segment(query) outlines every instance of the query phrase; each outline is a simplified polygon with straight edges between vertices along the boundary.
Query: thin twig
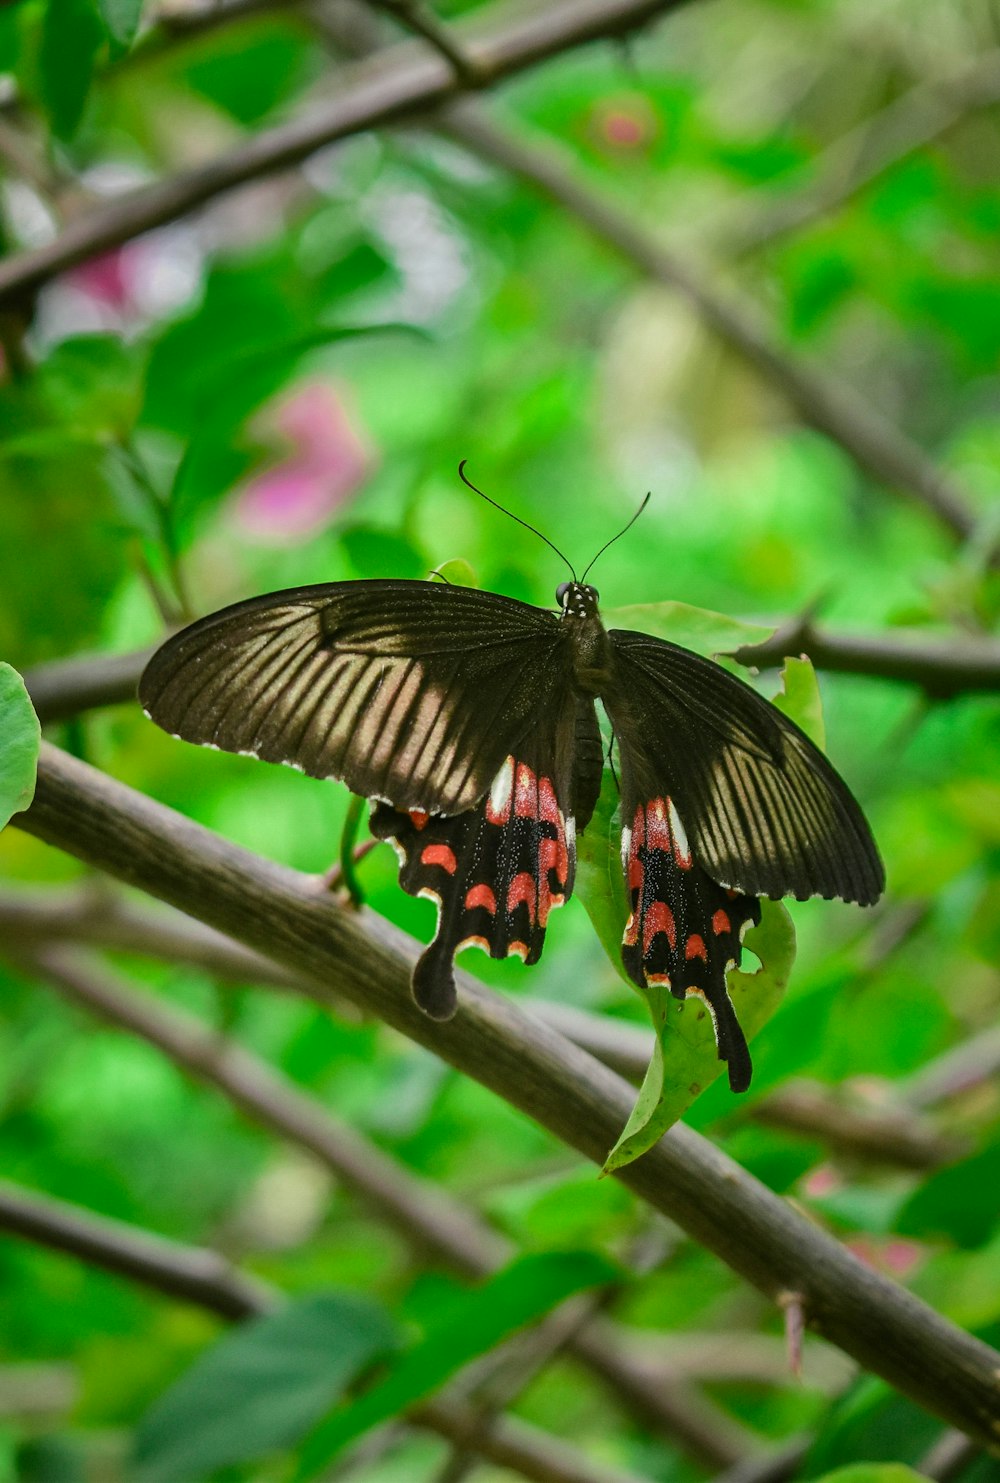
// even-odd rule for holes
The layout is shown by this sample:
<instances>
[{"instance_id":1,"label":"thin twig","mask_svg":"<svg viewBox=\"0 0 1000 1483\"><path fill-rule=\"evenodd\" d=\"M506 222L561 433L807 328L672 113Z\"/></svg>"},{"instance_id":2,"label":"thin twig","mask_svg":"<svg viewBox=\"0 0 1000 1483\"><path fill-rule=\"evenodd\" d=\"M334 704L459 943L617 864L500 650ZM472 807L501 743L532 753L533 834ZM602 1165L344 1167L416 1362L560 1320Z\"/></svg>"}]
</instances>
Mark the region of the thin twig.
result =
<instances>
[{"instance_id":1,"label":"thin twig","mask_svg":"<svg viewBox=\"0 0 1000 1483\"><path fill-rule=\"evenodd\" d=\"M278 1295L268 1286L231 1266L220 1254L206 1249L184 1246L144 1230L86 1212L73 1205L22 1189L7 1181L0 1181L0 1230L93 1263L173 1297L205 1307L227 1319L241 1319L268 1311L276 1305Z\"/></svg>"},{"instance_id":2,"label":"thin twig","mask_svg":"<svg viewBox=\"0 0 1000 1483\"><path fill-rule=\"evenodd\" d=\"M978 519L957 479L936 467L926 453L878 413L858 391L804 361L780 343L754 310L731 292L725 292L695 268L690 255L683 260L632 219L615 201L585 181L563 152L548 144L529 143L493 122L474 104L455 103L436 111L434 125L462 145L522 179L588 227L590 231L650 279L684 295L710 329L782 393L804 422L837 441L867 474L921 504L956 537L965 542L978 531Z\"/></svg>"},{"instance_id":3,"label":"thin twig","mask_svg":"<svg viewBox=\"0 0 1000 1483\"><path fill-rule=\"evenodd\" d=\"M13 255L0 264L0 302L29 300L49 279L99 253L179 217L245 183L295 166L319 149L339 139L385 125L444 103L461 89L452 66L420 42L402 42L368 61L344 70L333 97L297 119L262 132L200 166L122 195L77 219L50 244ZM553 0L542 8L493 8L486 22L474 19L455 28L455 40L483 83L493 83L577 45L626 33L679 5L684 0Z\"/></svg>"},{"instance_id":4,"label":"thin twig","mask_svg":"<svg viewBox=\"0 0 1000 1483\"><path fill-rule=\"evenodd\" d=\"M419 949L405 934L372 914L340 910L292 870L255 856L44 743L34 801L27 812L15 816L16 826L193 914L361 1005L506 1099L587 1157L600 1162L620 1132L635 1097L629 1085L515 1005L459 973L460 1008L453 1020L439 1024L422 1015L409 995L409 967ZM858 1259L692 1130L679 1123L650 1152L614 1176L774 1300L782 1290L802 1292L809 1325L925 1408L993 1450L1000 1450L1000 1355Z\"/></svg>"}]
</instances>

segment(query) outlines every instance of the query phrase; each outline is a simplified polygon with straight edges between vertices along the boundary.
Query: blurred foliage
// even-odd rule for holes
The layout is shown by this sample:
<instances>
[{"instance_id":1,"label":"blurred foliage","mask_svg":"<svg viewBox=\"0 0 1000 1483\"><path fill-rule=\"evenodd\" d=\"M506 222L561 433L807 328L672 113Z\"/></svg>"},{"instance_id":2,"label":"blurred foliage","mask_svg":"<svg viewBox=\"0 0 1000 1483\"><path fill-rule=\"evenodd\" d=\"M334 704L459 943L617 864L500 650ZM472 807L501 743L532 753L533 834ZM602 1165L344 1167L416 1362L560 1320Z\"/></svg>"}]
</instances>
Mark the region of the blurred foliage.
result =
<instances>
[{"instance_id":1,"label":"blurred foliage","mask_svg":"<svg viewBox=\"0 0 1000 1483\"><path fill-rule=\"evenodd\" d=\"M924 510L862 476L842 450L794 422L779 397L676 298L646 284L560 209L428 131L358 136L64 275L41 292L29 327L5 318L0 414L0 657L14 666L153 643L169 619L275 588L356 577L423 575L433 569L542 605L565 575L551 550L471 495L455 477L460 458L483 489L541 528L580 568L653 490L649 510L596 570L605 606L676 604L670 637L699 647L697 608L762 628L815 604L831 627L975 634L996 629L1000 587L977 540L960 550ZM514 130L558 141L582 172L694 263L744 288L787 344L854 387L962 481L993 530L1000 471L997 346L1000 137L996 107L962 90L971 68L998 64L998 17L989 0L719 0L686 5L627 45L587 47L514 79L483 105ZM757 1176L951 1317L995 1342L1000 1331L1000 1100L995 1073L1000 897L1000 727L995 700L973 695L935 706L890 681L820 675L828 750L867 808L888 864L889 898L877 913L820 901L791 905L800 950L783 1005L754 1040L755 1083L740 1100L718 1079L685 1113ZM414 1344L455 1289L412 1243L308 1158L243 1118L148 1045L90 1021L22 967L0 964L0 1102L4 1176L98 1213L222 1252L283 1292L289 1306L263 1323L333 1322L370 1304L373 1363L380 1333ZM42 244L87 201L198 162L304 110L335 87L325 41L292 5L195 31L163 26L135 0L22 0L0 8L0 64L31 170L2 150L0 236L8 249ZM140 992L181 1007L236 1039L407 1168L484 1213L524 1257L573 1249L629 1265L658 1233L647 1212L526 1119L389 1031L250 984L234 988L187 964L113 955ZM124 1479L165 1413L254 1335L65 1257L0 1239L0 1481ZM709 1340L695 1380L765 1444L809 1434L801 1477L903 1483L940 1434L939 1424L868 1376L846 1381L807 1337L805 1380L739 1359L782 1328L772 1307L679 1233L663 1231L659 1261L618 1295L615 1314L665 1366L684 1337ZM53 740L232 839L307 872L335 859L348 799L342 788L174 743L125 704L52 729ZM754 1107L780 1084L803 1076L869 1112L918 1105L921 1078L961 1047L968 1065L924 1116L966 1149L953 1165L921 1172L846 1155L829 1139L755 1121ZM676 1443L624 1413L612 1393L566 1359L534 1376L513 1409L608 1464L671 1483L705 1476ZM554 918L543 963L531 972L469 952L462 963L504 993L563 1001L643 1026L646 1010L604 956L578 900ZM862 169L887 116L946 84L960 104L950 125L784 233L761 227L813 188ZM11 828L0 841L5 890L93 888L88 872ZM358 868L371 908L426 939L433 909L399 892L392 852L379 847ZM404 1431L357 1472L372 1483L437 1476L445 1444ZM3 1406L4 1376L51 1363L71 1366L78 1399L51 1409ZM303 1339L300 1428L364 1369L363 1345L318 1374ZM286 1479L289 1457L222 1450L214 1459L228 1483ZM958 1476L983 1483L996 1466L981 1459ZM441 0L446 21L486 6ZM183 1406L168 1435L195 1424Z\"/></svg>"}]
</instances>

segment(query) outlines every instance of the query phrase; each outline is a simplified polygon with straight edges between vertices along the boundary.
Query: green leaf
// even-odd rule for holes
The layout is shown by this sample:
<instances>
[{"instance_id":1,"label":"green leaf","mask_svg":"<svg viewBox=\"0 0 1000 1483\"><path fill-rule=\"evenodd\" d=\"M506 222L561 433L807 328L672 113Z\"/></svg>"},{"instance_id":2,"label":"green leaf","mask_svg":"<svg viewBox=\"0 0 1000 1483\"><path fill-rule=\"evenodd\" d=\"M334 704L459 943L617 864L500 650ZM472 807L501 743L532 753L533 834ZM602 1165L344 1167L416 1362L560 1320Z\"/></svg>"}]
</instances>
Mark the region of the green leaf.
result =
<instances>
[{"instance_id":1,"label":"green leaf","mask_svg":"<svg viewBox=\"0 0 1000 1483\"><path fill-rule=\"evenodd\" d=\"M645 992L657 1038L654 1052L635 1107L622 1134L605 1162L605 1173L624 1166L651 1147L722 1072L710 1017L699 999L678 1001L663 986L649 986ZM628 914L628 903L618 846L620 831L617 788L610 773L606 773L597 810L578 842L577 891L611 962L629 987L636 990L621 964L621 941ZM746 935L746 948L757 956L761 965L757 972L733 971L727 977L729 991L748 1041L753 1037L776 1010L786 987L795 955L795 936L791 919L782 904L764 900L761 924Z\"/></svg>"},{"instance_id":2,"label":"green leaf","mask_svg":"<svg viewBox=\"0 0 1000 1483\"><path fill-rule=\"evenodd\" d=\"M774 698L773 704L794 722L821 750L825 749L825 729L820 692L814 667L806 656L786 658L781 677L782 689Z\"/></svg>"},{"instance_id":3,"label":"green leaf","mask_svg":"<svg viewBox=\"0 0 1000 1483\"><path fill-rule=\"evenodd\" d=\"M135 1437L134 1458L136 1483L184 1483L291 1446L360 1375L399 1346L399 1328L380 1306L358 1294L326 1291L298 1301L276 1313L239 1326L201 1356L151 1408L140 1423Z\"/></svg>"},{"instance_id":4,"label":"green leaf","mask_svg":"<svg viewBox=\"0 0 1000 1483\"><path fill-rule=\"evenodd\" d=\"M354 568L362 578L381 577L388 575L414 579L425 579L428 574L428 565L424 556L404 537L392 531L381 529L373 525L358 523L341 531L341 542Z\"/></svg>"},{"instance_id":5,"label":"green leaf","mask_svg":"<svg viewBox=\"0 0 1000 1483\"><path fill-rule=\"evenodd\" d=\"M27 808L33 799L41 736L40 725L21 676L8 664L0 662L0 828L4 827L12 815Z\"/></svg>"},{"instance_id":6,"label":"green leaf","mask_svg":"<svg viewBox=\"0 0 1000 1483\"><path fill-rule=\"evenodd\" d=\"M762 643L774 633L774 627L745 622L725 615L679 602L668 602L630 605L603 611L605 627L637 630L679 645L707 657L729 653L745 645Z\"/></svg>"},{"instance_id":7,"label":"green leaf","mask_svg":"<svg viewBox=\"0 0 1000 1483\"><path fill-rule=\"evenodd\" d=\"M474 588L479 588L481 584L475 569L466 559L458 557L450 559L439 564L435 569L438 577L452 585Z\"/></svg>"},{"instance_id":8,"label":"green leaf","mask_svg":"<svg viewBox=\"0 0 1000 1483\"><path fill-rule=\"evenodd\" d=\"M438 1389L451 1376L479 1355L490 1351L520 1329L537 1320L576 1292L621 1279L620 1270L600 1256L586 1252L549 1252L520 1258L472 1292L464 1292L438 1316L423 1338L396 1363L387 1377L354 1403L337 1410L307 1438L301 1453L296 1483L319 1473L349 1444L374 1427L406 1410Z\"/></svg>"},{"instance_id":9,"label":"green leaf","mask_svg":"<svg viewBox=\"0 0 1000 1483\"><path fill-rule=\"evenodd\" d=\"M984 1245L995 1231L1000 1215L997 1206L997 1191L1000 1186L1000 1146L992 1146L963 1161L932 1174L904 1205L899 1213L896 1228L899 1233L923 1238L946 1236L967 1249Z\"/></svg>"},{"instance_id":10,"label":"green leaf","mask_svg":"<svg viewBox=\"0 0 1000 1483\"><path fill-rule=\"evenodd\" d=\"M43 23L39 56L39 81L42 101L49 116L53 131L59 138L68 139L74 134L80 122L89 92L97 54L105 37L104 26L92 0L49 0Z\"/></svg>"},{"instance_id":11,"label":"green leaf","mask_svg":"<svg viewBox=\"0 0 1000 1483\"><path fill-rule=\"evenodd\" d=\"M144 0L98 0L99 7L106 29L114 44L114 51L119 54L129 49L136 36L141 18Z\"/></svg>"}]
</instances>

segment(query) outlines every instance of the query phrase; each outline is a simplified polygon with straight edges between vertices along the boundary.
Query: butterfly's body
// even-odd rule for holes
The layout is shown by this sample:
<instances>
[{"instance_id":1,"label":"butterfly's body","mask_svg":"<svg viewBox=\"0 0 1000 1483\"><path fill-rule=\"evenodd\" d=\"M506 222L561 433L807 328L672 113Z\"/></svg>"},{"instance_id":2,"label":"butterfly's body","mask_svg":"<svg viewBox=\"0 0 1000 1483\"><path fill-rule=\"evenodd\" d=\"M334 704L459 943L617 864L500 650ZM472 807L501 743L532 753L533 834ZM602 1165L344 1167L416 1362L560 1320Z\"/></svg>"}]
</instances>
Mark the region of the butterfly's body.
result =
<instances>
[{"instance_id":1,"label":"butterfly's body","mask_svg":"<svg viewBox=\"0 0 1000 1483\"><path fill-rule=\"evenodd\" d=\"M326 584L256 598L212 615L175 636L149 661L139 696L151 719L186 740L287 763L315 777L336 777L373 802L372 831L398 849L403 889L438 902L438 931L414 970L414 996L429 1015L447 1019L455 1009L454 954L466 944L533 963L541 954L549 913L573 892L576 835L588 825L600 793L603 751L595 701L602 701L617 741L621 789L622 859L632 909L622 939L622 961L636 985L665 984L680 998L697 994L710 1009L734 1090L749 1084L751 1060L726 989L726 971L740 962L743 932L760 918L759 896L837 896L867 904L879 898L884 881L881 863L860 809L841 779L804 734L746 685L710 661L648 635L603 627L596 589L575 580L557 589L558 614L488 592L436 583L385 580Z\"/></svg>"}]
</instances>

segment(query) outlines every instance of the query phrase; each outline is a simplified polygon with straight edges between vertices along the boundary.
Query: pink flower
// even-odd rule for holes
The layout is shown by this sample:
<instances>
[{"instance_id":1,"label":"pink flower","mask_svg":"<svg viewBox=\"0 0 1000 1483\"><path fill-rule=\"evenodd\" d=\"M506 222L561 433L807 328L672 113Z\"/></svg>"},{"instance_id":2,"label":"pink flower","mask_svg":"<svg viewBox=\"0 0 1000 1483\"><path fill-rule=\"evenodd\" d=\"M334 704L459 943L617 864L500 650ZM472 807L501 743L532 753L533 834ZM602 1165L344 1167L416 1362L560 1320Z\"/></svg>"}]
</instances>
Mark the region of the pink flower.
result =
<instances>
[{"instance_id":1,"label":"pink flower","mask_svg":"<svg viewBox=\"0 0 1000 1483\"><path fill-rule=\"evenodd\" d=\"M368 443L349 415L337 390L325 383L317 382L303 385L262 419L266 431L276 433L289 448L288 457L248 481L237 494L234 503L235 519L245 532L262 540L297 543L329 525L367 477L374 459Z\"/></svg>"},{"instance_id":2,"label":"pink flower","mask_svg":"<svg viewBox=\"0 0 1000 1483\"><path fill-rule=\"evenodd\" d=\"M67 276L74 287L104 307L124 314L133 308L131 265L126 248L117 248L86 261L72 269Z\"/></svg>"},{"instance_id":3,"label":"pink flower","mask_svg":"<svg viewBox=\"0 0 1000 1483\"><path fill-rule=\"evenodd\" d=\"M659 135L659 120L648 99L637 93L626 93L599 103L594 111L592 125L600 145L617 153L637 153L646 151Z\"/></svg>"}]
</instances>

